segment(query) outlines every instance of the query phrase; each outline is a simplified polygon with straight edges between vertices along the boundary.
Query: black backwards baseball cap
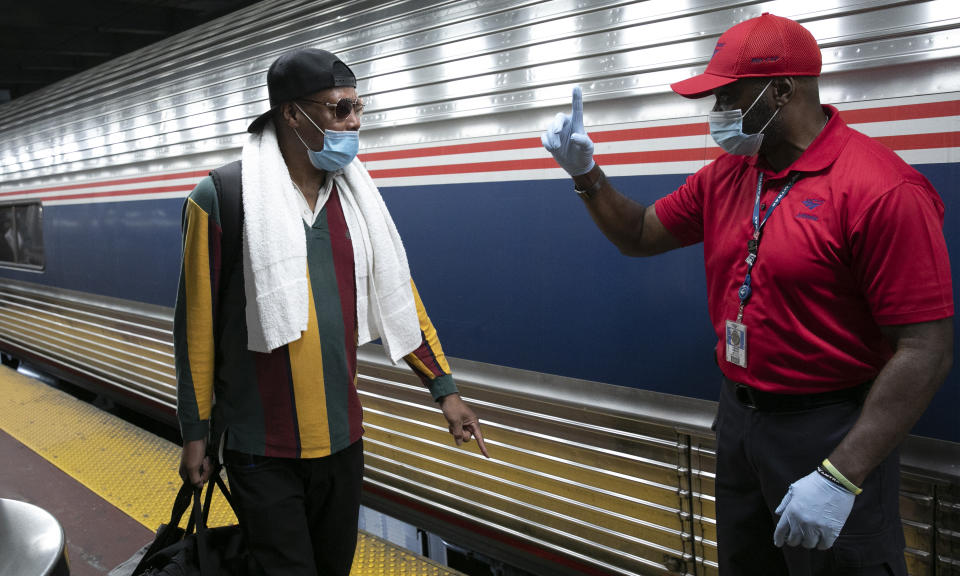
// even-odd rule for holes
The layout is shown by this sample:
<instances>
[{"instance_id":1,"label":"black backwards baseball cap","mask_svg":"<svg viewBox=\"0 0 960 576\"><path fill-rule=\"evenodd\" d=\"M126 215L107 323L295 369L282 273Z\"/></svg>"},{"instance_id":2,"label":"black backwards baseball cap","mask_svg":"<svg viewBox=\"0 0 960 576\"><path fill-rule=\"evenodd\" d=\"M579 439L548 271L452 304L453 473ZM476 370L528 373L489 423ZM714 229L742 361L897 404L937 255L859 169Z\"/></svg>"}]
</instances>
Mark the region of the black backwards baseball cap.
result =
<instances>
[{"instance_id":1,"label":"black backwards baseball cap","mask_svg":"<svg viewBox=\"0 0 960 576\"><path fill-rule=\"evenodd\" d=\"M259 133L274 111L280 104L296 100L310 94L326 89L343 86L356 87L356 78L350 68L332 53L321 49L305 48L283 54L272 63L267 74L267 83L270 105L270 109L255 119L248 127L248 133Z\"/></svg>"}]
</instances>

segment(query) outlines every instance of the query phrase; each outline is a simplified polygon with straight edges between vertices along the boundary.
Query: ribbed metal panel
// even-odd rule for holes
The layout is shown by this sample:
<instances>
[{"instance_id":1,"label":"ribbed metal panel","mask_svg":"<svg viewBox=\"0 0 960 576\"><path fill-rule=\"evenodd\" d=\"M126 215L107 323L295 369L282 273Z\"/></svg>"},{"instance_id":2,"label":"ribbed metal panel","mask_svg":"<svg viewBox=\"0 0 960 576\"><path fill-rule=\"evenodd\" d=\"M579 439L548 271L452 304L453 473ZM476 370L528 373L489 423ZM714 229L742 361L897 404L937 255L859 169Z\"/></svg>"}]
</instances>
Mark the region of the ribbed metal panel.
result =
<instances>
[{"instance_id":1,"label":"ribbed metal panel","mask_svg":"<svg viewBox=\"0 0 960 576\"><path fill-rule=\"evenodd\" d=\"M25 352L34 358L137 397L175 407L176 380L173 364L172 313L129 302L133 307L106 299L9 281L5 281L0 287L0 344L4 349Z\"/></svg>"},{"instance_id":2,"label":"ribbed metal panel","mask_svg":"<svg viewBox=\"0 0 960 576\"><path fill-rule=\"evenodd\" d=\"M955 576L960 573L960 494L956 481L925 472L905 471L901 479L901 510L907 547L906 556L909 572L913 575Z\"/></svg>"},{"instance_id":3,"label":"ribbed metal panel","mask_svg":"<svg viewBox=\"0 0 960 576\"><path fill-rule=\"evenodd\" d=\"M712 439L698 438L697 456L691 456L690 434L675 423L654 421L626 413L600 413L570 402L559 388L551 399L536 396L518 380L514 391L492 388L473 378L490 379L481 365L475 373L457 370L460 389L481 418L492 458L486 461L472 446L462 450L453 445L442 417L413 375L390 366L367 351L362 356L365 369L358 384L365 411L367 480L431 505L456 510L459 515L508 535L520 544L538 546L616 574L671 574L670 567L685 566L691 572L696 562L697 536L706 535L706 548L715 547ZM703 402L699 408L709 411L711 403ZM715 552L707 565L715 569ZM661 395L658 406L671 401Z\"/></svg>"},{"instance_id":4,"label":"ribbed metal panel","mask_svg":"<svg viewBox=\"0 0 960 576\"><path fill-rule=\"evenodd\" d=\"M668 83L700 71L711 56L716 37L733 24L768 10L802 21L823 44L825 75L905 64L931 64L960 55L960 4L949 0L913 2L843 0L795 2L742 2L710 0L628 2L611 0L586 3L569 0L542 2L503 0L480 2L363 1L264 2L118 59L0 107L0 187L37 177L118 170L136 163L138 172L168 168L192 155L237 151L244 141L246 124L266 108L265 70L278 54L297 46L321 46L341 54L359 76L358 89L368 103L363 144L367 148L449 139L462 134L463 126L451 121L468 117L501 134L541 128L547 113L525 114L502 123L497 117L510 111L548 108L568 101L570 83L583 83L586 100L656 95L668 91ZM698 112L704 103L674 102L618 116L620 122ZM919 93L928 86L907 80L891 86L879 82L857 86L859 98ZM925 69L926 85L937 85L937 91L956 90L960 82L952 70Z\"/></svg>"}]
</instances>

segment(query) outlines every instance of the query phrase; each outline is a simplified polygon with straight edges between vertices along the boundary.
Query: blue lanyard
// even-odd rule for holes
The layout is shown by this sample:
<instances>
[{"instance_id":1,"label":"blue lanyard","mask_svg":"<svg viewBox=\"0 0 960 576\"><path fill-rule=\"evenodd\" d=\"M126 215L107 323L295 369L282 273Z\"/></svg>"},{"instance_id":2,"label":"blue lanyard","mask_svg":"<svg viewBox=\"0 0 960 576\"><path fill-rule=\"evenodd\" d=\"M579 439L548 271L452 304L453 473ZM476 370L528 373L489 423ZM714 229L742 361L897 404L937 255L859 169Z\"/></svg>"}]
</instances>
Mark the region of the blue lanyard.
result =
<instances>
[{"instance_id":1,"label":"blue lanyard","mask_svg":"<svg viewBox=\"0 0 960 576\"><path fill-rule=\"evenodd\" d=\"M752 294L751 281L751 273L756 260L762 231L770 216L797 181L800 173L794 173L767 210L762 220L760 220L760 202L763 184L763 173L761 172L758 177L756 195L752 218L754 230L752 237L748 242L748 254L746 261L748 266L745 279L738 291L740 305L737 320L738 324L742 319L744 306Z\"/></svg>"}]
</instances>

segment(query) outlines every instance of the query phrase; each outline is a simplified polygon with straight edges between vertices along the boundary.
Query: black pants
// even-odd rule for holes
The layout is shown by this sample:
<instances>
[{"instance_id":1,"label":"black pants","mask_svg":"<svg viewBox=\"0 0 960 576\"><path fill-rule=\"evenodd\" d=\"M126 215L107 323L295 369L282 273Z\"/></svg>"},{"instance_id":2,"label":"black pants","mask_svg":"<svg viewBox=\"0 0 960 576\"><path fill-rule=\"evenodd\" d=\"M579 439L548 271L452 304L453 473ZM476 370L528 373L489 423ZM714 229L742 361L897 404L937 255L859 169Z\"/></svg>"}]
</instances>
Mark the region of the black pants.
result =
<instances>
[{"instance_id":1,"label":"black pants","mask_svg":"<svg viewBox=\"0 0 960 576\"><path fill-rule=\"evenodd\" d=\"M853 400L801 410L771 412L748 408L737 400L732 383L724 379L717 424L717 483L718 553L721 576L842 576L907 575L904 554L905 545L899 513L899 456L896 450L868 476L862 486L864 492L856 497L852 511L833 548L823 551L786 546L779 548L773 544L773 534L778 518L774 513L791 483L810 473L841 441L860 414L861 403Z\"/></svg>"},{"instance_id":2,"label":"black pants","mask_svg":"<svg viewBox=\"0 0 960 576\"><path fill-rule=\"evenodd\" d=\"M289 459L260 457L228 451L223 455L237 514L251 553L268 576L349 576L357 541L359 508L363 474L363 449L362 440L328 457L309 459Z\"/></svg>"}]
</instances>

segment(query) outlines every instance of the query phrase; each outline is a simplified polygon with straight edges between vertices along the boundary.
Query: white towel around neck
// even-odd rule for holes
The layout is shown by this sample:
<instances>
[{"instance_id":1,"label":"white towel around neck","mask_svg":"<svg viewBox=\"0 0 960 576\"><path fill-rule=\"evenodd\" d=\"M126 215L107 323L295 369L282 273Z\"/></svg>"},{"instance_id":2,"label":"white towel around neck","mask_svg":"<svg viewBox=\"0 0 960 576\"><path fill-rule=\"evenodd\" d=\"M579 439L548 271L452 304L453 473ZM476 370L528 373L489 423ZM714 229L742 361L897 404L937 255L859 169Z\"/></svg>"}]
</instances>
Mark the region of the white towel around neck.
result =
<instances>
[{"instance_id":1,"label":"white towel around neck","mask_svg":"<svg viewBox=\"0 0 960 576\"><path fill-rule=\"evenodd\" d=\"M243 232L243 256L248 344L250 351L266 352L298 339L307 328L309 288L307 281L306 238L295 195L300 193L295 188L279 149L273 125L269 122L259 134L251 134L242 152L242 173L244 219ZM405 251L394 223L377 188L360 161L356 159L343 170L332 174L340 196L354 251L359 345L381 337L387 355L395 363L420 345L422 338ZM331 187L327 184L321 194L325 203Z\"/></svg>"},{"instance_id":2,"label":"white towel around neck","mask_svg":"<svg viewBox=\"0 0 960 576\"><path fill-rule=\"evenodd\" d=\"M340 194L345 217L352 241L355 262L358 333L358 341L361 345L380 337L389 358L395 363L418 347L423 342L406 253L395 225L376 186L359 160L354 159L348 166L334 174L334 181Z\"/></svg>"}]
</instances>

